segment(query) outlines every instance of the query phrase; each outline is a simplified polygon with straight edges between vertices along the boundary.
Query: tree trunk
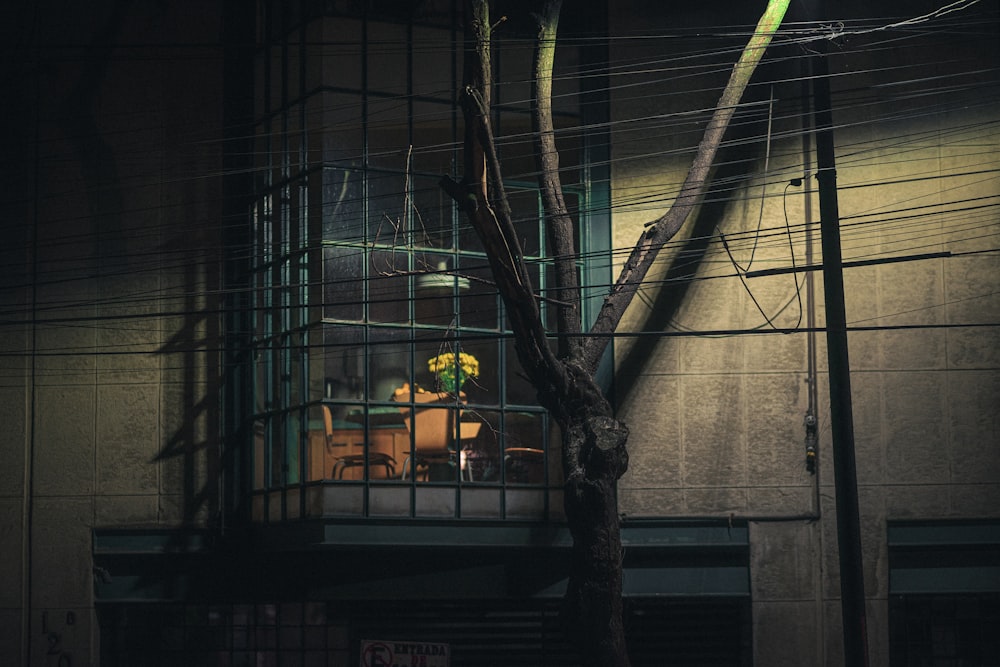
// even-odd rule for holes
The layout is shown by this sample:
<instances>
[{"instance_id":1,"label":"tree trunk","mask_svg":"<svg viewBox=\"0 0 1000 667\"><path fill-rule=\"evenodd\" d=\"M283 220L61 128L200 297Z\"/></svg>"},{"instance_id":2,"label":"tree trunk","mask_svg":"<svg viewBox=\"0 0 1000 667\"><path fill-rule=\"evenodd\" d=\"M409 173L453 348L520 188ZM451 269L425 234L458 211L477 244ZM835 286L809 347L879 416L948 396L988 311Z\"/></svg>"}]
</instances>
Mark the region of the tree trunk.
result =
<instances>
[{"instance_id":1,"label":"tree trunk","mask_svg":"<svg viewBox=\"0 0 1000 667\"><path fill-rule=\"evenodd\" d=\"M629 663L624 633L622 610L622 550L616 490L618 479L627 467L626 443L629 430L620 422L603 414L603 409L588 405L568 419L563 427L564 462L569 463L565 483L565 509L573 541L568 588L563 602L562 617L568 638L574 643L585 667L627 667ZM574 467L570 462L575 460L580 464Z\"/></svg>"},{"instance_id":2,"label":"tree trunk","mask_svg":"<svg viewBox=\"0 0 1000 667\"><path fill-rule=\"evenodd\" d=\"M593 378L606 346L659 250L678 230L705 189L714 155L745 87L778 26L790 0L768 0L768 6L732 74L699 148L692 169L675 204L642 234L605 302L589 337L581 337L572 224L562 196L550 103L552 62L560 0L539 1L539 48L536 54L535 125L541 188L560 299L557 319L561 336L558 354L551 349L507 201L490 121L490 21L488 0L469 0L466 12L466 80L462 96L465 124L465 173L461 183L442 177L441 185L458 204L483 243L498 290L505 304L520 364L537 391L540 404L547 409L562 429L565 510L573 541L568 588L562 613L567 635L577 649L584 667L628 667L622 612L622 550L616 490L618 479L626 472L628 428L613 417L613 410Z\"/></svg>"}]
</instances>

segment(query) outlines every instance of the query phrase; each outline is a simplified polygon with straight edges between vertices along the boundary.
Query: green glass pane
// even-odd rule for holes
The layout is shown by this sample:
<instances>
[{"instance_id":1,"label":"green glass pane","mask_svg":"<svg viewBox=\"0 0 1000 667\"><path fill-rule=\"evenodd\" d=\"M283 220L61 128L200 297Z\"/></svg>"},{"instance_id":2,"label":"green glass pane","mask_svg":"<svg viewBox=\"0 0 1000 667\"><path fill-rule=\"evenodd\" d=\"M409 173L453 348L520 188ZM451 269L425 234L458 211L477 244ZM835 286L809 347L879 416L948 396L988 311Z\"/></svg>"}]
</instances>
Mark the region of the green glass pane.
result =
<instances>
[{"instance_id":1,"label":"green glass pane","mask_svg":"<svg viewBox=\"0 0 1000 667\"><path fill-rule=\"evenodd\" d=\"M356 246L324 246L323 251L323 317L331 319L361 321L363 317L364 286L363 269L364 249Z\"/></svg>"},{"instance_id":2,"label":"green glass pane","mask_svg":"<svg viewBox=\"0 0 1000 667\"><path fill-rule=\"evenodd\" d=\"M367 269L368 309L370 321L385 323L404 323L409 321L409 289L410 279L409 258L404 248L398 250L374 251L370 253Z\"/></svg>"},{"instance_id":3,"label":"green glass pane","mask_svg":"<svg viewBox=\"0 0 1000 667\"><path fill-rule=\"evenodd\" d=\"M322 196L321 211L323 240L350 243L360 243L364 241L364 187L362 170L334 168L327 168L322 170Z\"/></svg>"}]
</instances>

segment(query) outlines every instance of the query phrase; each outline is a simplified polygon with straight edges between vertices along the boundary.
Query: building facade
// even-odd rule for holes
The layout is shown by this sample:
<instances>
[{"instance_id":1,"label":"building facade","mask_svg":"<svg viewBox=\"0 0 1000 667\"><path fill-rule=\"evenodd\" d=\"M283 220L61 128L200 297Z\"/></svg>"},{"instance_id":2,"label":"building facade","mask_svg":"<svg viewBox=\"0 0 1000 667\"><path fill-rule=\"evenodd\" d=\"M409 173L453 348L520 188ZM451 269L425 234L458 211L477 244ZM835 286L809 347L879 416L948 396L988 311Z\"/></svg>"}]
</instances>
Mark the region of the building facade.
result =
<instances>
[{"instance_id":1,"label":"building facade","mask_svg":"<svg viewBox=\"0 0 1000 667\"><path fill-rule=\"evenodd\" d=\"M997 397L995 378L997 332L977 324L996 320L995 158L994 73L956 64L996 58L984 38L997 27L970 17L953 17L938 29L898 33L900 17L924 13L898 4L877 15L844 5L839 37L827 41L847 315L863 566L872 664L991 664L997 651L986 629L996 619ZM748 520L755 652L760 664L840 664L841 634L838 546L827 353L820 222L829 213L820 209L813 92L819 51L814 35L777 44L744 99L717 165L714 188L696 215L626 330L650 333L618 341L616 394L620 413L632 426L630 471L620 484L622 510L633 516L744 517ZM630 35L634 17L676 36L686 59L671 59L651 73L624 76L612 95L612 199L616 204L614 247L624 247L682 180L700 127L684 111L711 108L727 69L697 66L720 46L700 40L708 16L684 18L623 9L612 13L612 34ZM657 46L619 41L630 50L610 59L659 64ZM754 9L748 6L736 24L750 25Z\"/></svg>"},{"instance_id":2,"label":"building facade","mask_svg":"<svg viewBox=\"0 0 1000 667\"><path fill-rule=\"evenodd\" d=\"M21 88L5 149L3 304L0 562L9 574L0 593L2 663L42 665L351 665L371 663L378 646L448 647L453 665L575 664L557 625L569 538L562 513L559 435L521 374L482 246L438 182L462 174L463 19L460 2L261 2L185 8L104 3L87 13L25 13L8 76ZM996 9L977 5L949 13L901 2L889 12L846 6L833 22L791 13L734 117L705 198L642 289L622 325L599 378L630 431L630 468L618 487L623 529L627 632L633 664L843 665L836 504L821 243L814 85L827 50L844 270L864 579L871 664L996 664L1000 593L1000 485L997 212L1000 199ZM675 197L711 109L762 8L733 3L723 27L713 11L617 1L564 9L554 97L563 182L576 226L584 321L591 321L629 246ZM531 24L527 2L496 3L494 123L510 201L544 314L555 302L531 142Z\"/></svg>"}]
</instances>

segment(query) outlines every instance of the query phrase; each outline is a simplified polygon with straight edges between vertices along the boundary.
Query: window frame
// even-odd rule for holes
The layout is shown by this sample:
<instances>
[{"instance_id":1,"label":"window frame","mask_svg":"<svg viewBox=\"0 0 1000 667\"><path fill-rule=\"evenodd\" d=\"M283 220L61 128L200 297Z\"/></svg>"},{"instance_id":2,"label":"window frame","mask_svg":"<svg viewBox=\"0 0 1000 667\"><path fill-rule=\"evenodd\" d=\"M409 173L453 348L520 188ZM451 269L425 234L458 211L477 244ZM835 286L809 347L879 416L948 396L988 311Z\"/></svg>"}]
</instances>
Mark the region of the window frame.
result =
<instances>
[{"instance_id":1,"label":"window frame","mask_svg":"<svg viewBox=\"0 0 1000 667\"><path fill-rule=\"evenodd\" d=\"M399 407L384 396L375 394L371 351L381 337L397 335L406 347L407 380L415 383L424 360L416 352L427 336L461 346L463 341L484 341L495 349L497 398L494 402L468 401L464 411L495 411L500 441L507 437L506 425L515 414L536 415L543 454L542 481L534 487L538 510L525 515L509 508L505 489L523 486L508 479L502 461L497 482L477 485L500 489L497 518L547 518L557 511L558 475L553 427L545 411L530 400L509 400L509 376L516 371L502 305L497 297L495 326L469 326L459 318L461 298L456 277L451 296L456 322L420 323L416 310L417 252L446 258L458 273L468 260L487 264L485 253L461 247L462 219L450 199L442 216L450 225L451 248L433 248L417 242L413 209L404 206L405 239L402 247L372 237L374 177L398 178L406 184L399 193L412 201L418 194L414 182L436 180L441 174L412 168L409 156L401 169L388 166L371 151L369 105L393 98L389 92L368 88L369 17L362 17L360 31L361 89L339 84L312 86L309 34L317 32L312 22L330 17L303 15L303 20L291 20L264 0L258 79L263 88L258 111L258 192L251 212L254 309L251 433L252 517L255 521L278 521L330 513L328 486L341 484L324 473L316 479L316 429L323 405L360 412L366 457L370 452L374 414ZM322 133L309 125L316 106L330 95L350 95L360 103L361 154L328 154ZM325 366L317 382L317 364L325 360L329 327L352 327L361 337L360 398L333 397ZM339 248L360 253L362 272L360 318L330 317L323 293L330 250ZM396 322L375 322L372 317L371 258L379 252L404 257L407 313ZM334 170L359 172L361 233L357 238L331 239L325 176ZM415 133L414 104L436 104L448 109L453 173L458 151L460 115L453 101L413 94L414 32L416 21L404 24L407 71L405 78L405 134L412 140ZM581 257L595 251L592 237L608 243L608 231L591 234L590 226L609 220L589 214L593 182L587 161L588 139L581 138L577 151L583 162L575 167L579 182L565 188L578 201ZM360 480L343 481L343 486L361 486L361 495L348 502L358 516L375 517L376 493L393 482L378 480L366 465ZM537 253L527 259L537 270L540 294L546 290L545 238L536 183L510 181L512 193L535 192ZM437 485L455 490L453 519L465 516L460 490L470 485L459 475ZM496 119L526 115L527 108L499 104ZM585 290L595 287L593 267L580 260L579 269ZM409 517L417 516L418 484L410 481ZM449 28L453 46L463 39L454 11ZM452 50L452 90L457 82L459 47ZM592 318L596 300L587 297L583 304L585 320ZM560 111L564 118L578 123L577 114ZM267 22L289 26L283 33ZM511 508L524 502L512 496ZM597 187L607 189L607 181L599 179Z\"/></svg>"}]
</instances>

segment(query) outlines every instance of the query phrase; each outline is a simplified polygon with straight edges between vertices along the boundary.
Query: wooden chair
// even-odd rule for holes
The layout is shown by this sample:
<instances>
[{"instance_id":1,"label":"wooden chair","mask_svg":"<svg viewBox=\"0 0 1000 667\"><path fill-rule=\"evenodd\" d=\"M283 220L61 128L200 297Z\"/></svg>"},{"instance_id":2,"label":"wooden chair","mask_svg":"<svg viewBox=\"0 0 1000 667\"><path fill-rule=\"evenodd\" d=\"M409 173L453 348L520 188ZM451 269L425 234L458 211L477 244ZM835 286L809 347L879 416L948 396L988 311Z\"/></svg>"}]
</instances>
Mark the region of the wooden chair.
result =
<instances>
[{"instance_id":1,"label":"wooden chair","mask_svg":"<svg viewBox=\"0 0 1000 667\"><path fill-rule=\"evenodd\" d=\"M334 431L332 410L328 405L322 405L323 411L327 453L335 460L330 473L330 479L342 479L345 469L365 466L366 460L370 466L384 466L386 474L386 479L392 478L395 474L396 461L392 456L383 452L374 451L369 447L364 448L368 451L358 454L349 453L338 455L334 448L348 446L350 443L337 443ZM364 433L363 429L358 430Z\"/></svg>"},{"instance_id":2,"label":"wooden chair","mask_svg":"<svg viewBox=\"0 0 1000 667\"><path fill-rule=\"evenodd\" d=\"M469 440L477 436L481 427L481 422L459 422L463 411L454 407L456 401L455 396L446 392L412 391L408 382L394 392L393 401L408 404L399 408L412 439L412 453L405 458L402 468L402 478L406 479L408 472L415 475L415 468L421 467L427 470L433 464L458 464L463 479L471 482L471 467L466 464L464 454L457 445L458 440ZM459 402L465 403L464 395L460 395Z\"/></svg>"}]
</instances>

